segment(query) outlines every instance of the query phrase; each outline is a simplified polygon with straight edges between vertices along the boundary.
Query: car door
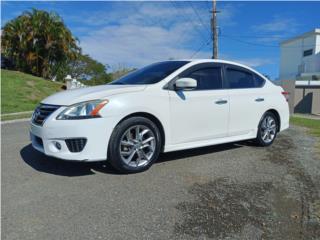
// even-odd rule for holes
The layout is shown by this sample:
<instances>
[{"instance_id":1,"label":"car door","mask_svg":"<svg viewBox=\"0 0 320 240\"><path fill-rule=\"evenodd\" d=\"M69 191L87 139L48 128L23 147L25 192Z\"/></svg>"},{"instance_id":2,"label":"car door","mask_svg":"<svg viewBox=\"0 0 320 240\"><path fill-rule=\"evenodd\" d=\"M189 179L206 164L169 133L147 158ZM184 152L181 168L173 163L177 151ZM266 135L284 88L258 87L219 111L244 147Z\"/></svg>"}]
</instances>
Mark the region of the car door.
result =
<instances>
[{"instance_id":1,"label":"car door","mask_svg":"<svg viewBox=\"0 0 320 240\"><path fill-rule=\"evenodd\" d=\"M225 66L225 80L229 90L230 111L229 118L229 136L234 136L250 134L255 134L259 122L265 110L265 101L266 96L264 92L263 86L266 81L259 77L254 73L247 69L229 64Z\"/></svg>"},{"instance_id":2,"label":"car door","mask_svg":"<svg viewBox=\"0 0 320 240\"><path fill-rule=\"evenodd\" d=\"M170 100L171 139L173 144L185 143L224 137L227 136L229 107L228 91L224 89L222 64L206 63L204 64L199 64L190 68L179 75L176 79L187 77L197 80L197 88L190 90L182 90L176 91L174 88L174 80L171 84L172 88L169 92Z\"/></svg>"}]
</instances>

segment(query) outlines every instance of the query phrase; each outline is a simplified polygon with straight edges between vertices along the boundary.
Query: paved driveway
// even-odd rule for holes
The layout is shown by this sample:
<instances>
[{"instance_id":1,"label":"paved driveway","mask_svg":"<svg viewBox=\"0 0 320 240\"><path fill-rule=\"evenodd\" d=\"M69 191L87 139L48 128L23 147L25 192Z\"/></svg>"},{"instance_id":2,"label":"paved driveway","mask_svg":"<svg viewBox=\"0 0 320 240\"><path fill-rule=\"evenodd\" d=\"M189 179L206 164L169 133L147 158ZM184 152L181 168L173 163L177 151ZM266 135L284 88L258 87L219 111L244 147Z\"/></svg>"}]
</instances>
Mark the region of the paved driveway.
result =
<instances>
[{"instance_id":1,"label":"paved driveway","mask_svg":"<svg viewBox=\"0 0 320 240\"><path fill-rule=\"evenodd\" d=\"M147 172L129 175L118 175L110 166L99 163L91 164L66 162L47 157L33 150L28 139L28 123L15 123L2 125L2 239L167 239L315 239L320 236L320 159L314 151L315 138L308 136L302 128L292 128L279 136L272 147L266 148L255 147L250 143L236 143L166 154Z\"/></svg>"}]
</instances>

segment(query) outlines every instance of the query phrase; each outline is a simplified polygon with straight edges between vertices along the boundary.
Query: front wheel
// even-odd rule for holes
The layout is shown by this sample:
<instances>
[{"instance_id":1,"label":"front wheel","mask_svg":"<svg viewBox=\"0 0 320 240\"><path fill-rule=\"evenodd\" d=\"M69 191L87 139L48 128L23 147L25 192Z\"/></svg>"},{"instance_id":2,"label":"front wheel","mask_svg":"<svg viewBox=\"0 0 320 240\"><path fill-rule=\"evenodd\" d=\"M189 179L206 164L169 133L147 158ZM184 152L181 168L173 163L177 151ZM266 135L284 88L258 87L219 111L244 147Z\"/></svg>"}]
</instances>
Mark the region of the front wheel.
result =
<instances>
[{"instance_id":1,"label":"front wheel","mask_svg":"<svg viewBox=\"0 0 320 240\"><path fill-rule=\"evenodd\" d=\"M263 116L259 123L256 141L260 146L268 146L272 144L275 139L277 135L278 124L276 116L271 112L266 112Z\"/></svg>"},{"instance_id":2,"label":"front wheel","mask_svg":"<svg viewBox=\"0 0 320 240\"><path fill-rule=\"evenodd\" d=\"M119 124L114 130L109 143L109 150L108 159L113 166L114 167L121 172L128 173L134 173L143 171L149 168L159 156L161 145L161 138L160 133L156 125L149 119L142 117L133 117L125 120Z\"/></svg>"}]
</instances>

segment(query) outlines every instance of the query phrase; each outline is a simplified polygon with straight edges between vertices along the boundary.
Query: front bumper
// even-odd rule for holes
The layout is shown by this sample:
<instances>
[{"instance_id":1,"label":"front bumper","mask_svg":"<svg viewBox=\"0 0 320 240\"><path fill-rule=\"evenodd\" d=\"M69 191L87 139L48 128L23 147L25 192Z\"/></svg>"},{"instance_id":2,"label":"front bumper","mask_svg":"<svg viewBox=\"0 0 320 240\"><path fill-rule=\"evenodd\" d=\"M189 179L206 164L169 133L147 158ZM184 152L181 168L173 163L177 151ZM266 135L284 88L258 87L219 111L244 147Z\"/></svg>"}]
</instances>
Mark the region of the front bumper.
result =
<instances>
[{"instance_id":1,"label":"front bumper","mask_svg":"<svg viewBox=\"0 0 320 240\"><path fill-rule=\"evenodd\" d=\"M30 138L32 142L32 146L37 150L47 155L66 160L83 161L97 161L106 160L109 140L116 123L116 119L111 117L80 120L56 120L54 116L58 114L52 114L45 122L43 126L41 126L31 123L30 128ZM68 147L65 140L79 138L86 139L86 143L81 152L71 152ZM60 149L58 148L56 143L60 143Z\"/></svg>"}]
</instances>

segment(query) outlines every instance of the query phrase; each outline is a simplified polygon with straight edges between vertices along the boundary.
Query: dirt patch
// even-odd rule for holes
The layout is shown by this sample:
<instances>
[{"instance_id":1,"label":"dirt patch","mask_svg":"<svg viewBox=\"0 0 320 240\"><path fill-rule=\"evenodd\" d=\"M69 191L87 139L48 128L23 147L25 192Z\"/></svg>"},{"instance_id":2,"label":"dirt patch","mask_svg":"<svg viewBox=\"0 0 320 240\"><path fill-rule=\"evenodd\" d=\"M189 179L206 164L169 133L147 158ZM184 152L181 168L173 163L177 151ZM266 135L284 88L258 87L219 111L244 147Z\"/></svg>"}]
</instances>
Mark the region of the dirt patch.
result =
<instances>
[{"instance_id":1,"label":"dirt patch","mask_svg":"<svg viewBox=\"0 0 320 240\"><path fill-rule=\"evenodd\" d=\"M225 178L214 180L190 177L185 179L189 186L189 192L192 200L179 203L176 207L182 216L182 221L176 224L174 230L176 236L190 236L194 238L235 239L320 239L320 198L315 178L309 173L308 161L316 156L312 151L313 147L306 142L309 136L304 136L300 130L290 130L285 134L281 135L271 147L259 149L256 161L267 161L273 164L275 168L281 166L283 174L274 176L270 182L238 182Z\"/></svg>"},{"instance_id":2,"label":"dirt patch","mask_svg":"<svg viewBox=\"0 0 320 240\"><path fill-rule=\"evenodd\" d=\"M241 232L245 226L252 226L259 229L264 229L271 207L267 205L265 194L270 191L271 183L259 183L250 185L233 183L226 179L220 179L203 184L194 184L190 189L190 193L195 196L195 202L183 202L177 205L177 209L182 213L184 220L182 223L177 223L175 227L175 234L187 234L196 237L204 235L210 238L218 238L230 236Z\"/></svg>"},{"instance_id":3,"label":"dirt patch","mask_svg":"<svg viewBox=\"0 0 320 240\"><path fill-rule=\"evenodd\" d=\"M303 149L305 153L301 153L302 147L297 145L294 140L295 134L290 134L294 137L288 136L282 137L273 145L269 148L266 155L263 160L278 164L285 165L287 169L287 175L285 176L293 179L283 187L290 189L290 191L298 196L300 204L300 220L301 234L300 232L301 239L315 239L316 236L320 237L319 197L319 193L313 179L308 173L301 163L304 162L309 161L309 159L317 155L312 152L313 146L310 146L310 149ZM284 210L289 206L283 205ZM281 198L277 201L281 202ZM286 197L284 194L282 198Z\"/></svg>"},{"instance_id":4,"label":"dirt patch","mask_svg":"<svg viewBox=\"0 0 320 240\"><path fill-rule=\"evenodd\" d=\"M195 184L190 188L189 193L194 196L194 201L188 202L181 202L176 207L183 217L183 221L176 224L174 229L175 235L189 235L195 238L199 238L202 236L206 238L221 239L227 238L238 239L317 239L319 232L319 226L317 222L305 222L305 216L304 199L294 197L283 188L276 188L271 182L261 183L236 183L224 178L215 181L211 181L204 184Z\"/></svg>"}]
</instances>

